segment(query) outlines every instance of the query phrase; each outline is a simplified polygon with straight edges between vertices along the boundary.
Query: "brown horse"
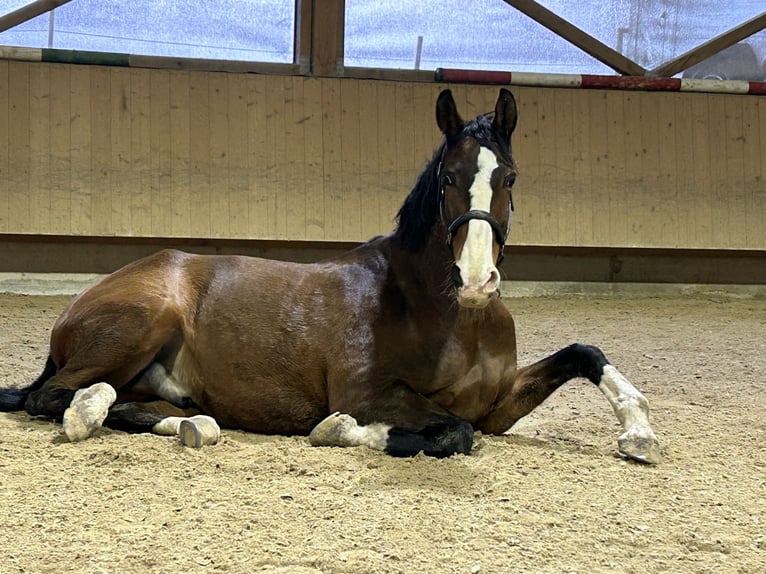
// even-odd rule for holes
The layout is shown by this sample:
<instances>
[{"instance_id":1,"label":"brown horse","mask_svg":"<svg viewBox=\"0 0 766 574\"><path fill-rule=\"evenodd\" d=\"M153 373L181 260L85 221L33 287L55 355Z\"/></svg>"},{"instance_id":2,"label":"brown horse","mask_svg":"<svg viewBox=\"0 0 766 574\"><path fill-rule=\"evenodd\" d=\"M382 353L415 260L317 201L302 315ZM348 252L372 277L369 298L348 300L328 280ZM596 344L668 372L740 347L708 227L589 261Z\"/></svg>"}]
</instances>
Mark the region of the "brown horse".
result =
<instances>
[{"instance_id":1,"label":"brown horse","mask_svg":"<svg viewBox=\"0 0 766 574\"><path fill-rule=\"evenodd\" d=\"M177 433L180 421L200 413L214 417L224 427L274 434L311 434L312 444L345 446L364 445L401 457L420 453L441 457L471 451L474 428L490 434L505 432L565 382L584 376L605 393L625 431L617 441L621 454L650 464L660 461L659 444L649 425L647 401L595 347L575 343L528 367L517 367L514 321L498 296L499 276L497 268L510 227L513 208L511 193L516 173L510 142L517 120L517 105L510 91L501 88L494 113L463 122L449 90L442 91L436 105L436 122L445 137L398 213L398 225L392 234L374 239L341 257L314 264L299 264L235 256L202 256L167 250L129 264L75 297L53 326L48 362L42 375L26 389L1 391L0 408L60 419L71 404L95 399L86 394L72 402L77 390L111 386L116 392L104 410L105 426L136 432ZM90 434L104 418L82 421Z\"/></svg>"}]
</instances>

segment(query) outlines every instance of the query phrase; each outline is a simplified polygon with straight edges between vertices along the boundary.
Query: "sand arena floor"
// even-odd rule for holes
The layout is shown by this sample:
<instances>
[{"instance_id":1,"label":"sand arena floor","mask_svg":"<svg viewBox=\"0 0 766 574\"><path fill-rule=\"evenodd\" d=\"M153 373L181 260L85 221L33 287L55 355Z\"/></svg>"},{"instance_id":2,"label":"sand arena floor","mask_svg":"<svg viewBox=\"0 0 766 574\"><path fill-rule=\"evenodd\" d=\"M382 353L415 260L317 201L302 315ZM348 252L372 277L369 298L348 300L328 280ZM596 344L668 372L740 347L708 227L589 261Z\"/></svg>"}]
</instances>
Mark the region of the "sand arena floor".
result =
<instances>
[{"instance_id":1,"label":"sand arena floor","mask_svg":"<svg viewBox=\"0 0 766 574\"><path fill-rule=\"evenodd\" d=\"M84 443L65 443L59 425L17 413L0 414L0 570L5 573L200 572L253 573L446 573L575 572L766 573L766 300L551 298L508 300L516 317L521 363L531 362L577 340L598 345L648 397L653 409L653 425L663 445L665 462L654 468L624 461L615 455L619 426L605 398L585 381L569 383L504 437L478 437L473 454L438 461L421 456L401 461L366 449L316 449L302 437L272 437L225 430L220 444L198 450L181 447L175 439L102 430ZM49 329L68 298L1 295L0 304L0 385L27 385L43 367Z\"/></svg>"}]
</instances>

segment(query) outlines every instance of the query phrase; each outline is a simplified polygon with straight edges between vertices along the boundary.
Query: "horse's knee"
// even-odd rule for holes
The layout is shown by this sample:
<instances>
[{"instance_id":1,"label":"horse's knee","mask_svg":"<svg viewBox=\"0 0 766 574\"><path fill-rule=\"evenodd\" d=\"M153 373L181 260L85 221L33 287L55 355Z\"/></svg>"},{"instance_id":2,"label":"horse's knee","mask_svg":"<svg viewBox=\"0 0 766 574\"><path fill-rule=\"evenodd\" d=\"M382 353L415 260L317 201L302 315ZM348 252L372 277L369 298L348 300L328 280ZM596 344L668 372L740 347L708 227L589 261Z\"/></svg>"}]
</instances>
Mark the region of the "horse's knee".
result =
<instances>
[{"instance_id":1,"label":"horse's knee","mask_svg":"<svg viewBox=\"0 0 766 574\"><path fill-rule=\"evenodd\" d=\"M580 343L575 343L559 352L573 359L563 362L571 365L572 372L570 374L570 378L581 377L585 378L597 385L600 383L604 367L610 363L600 348L592 345L588 345Z\"/></svg>"},{"instance_id":2,"label":"horse's knee","mask_svg":"<svg viewBox=\"0 0 766 574\"><path fill-rule=\"evenodd\" d=\"M46 384L41 388L32 392L27 396L24 407L25 411L30 415L35 416L45 416L53 418L60 418L71 403L76 390L53 386Z\"/></svg>"}]
</instances>

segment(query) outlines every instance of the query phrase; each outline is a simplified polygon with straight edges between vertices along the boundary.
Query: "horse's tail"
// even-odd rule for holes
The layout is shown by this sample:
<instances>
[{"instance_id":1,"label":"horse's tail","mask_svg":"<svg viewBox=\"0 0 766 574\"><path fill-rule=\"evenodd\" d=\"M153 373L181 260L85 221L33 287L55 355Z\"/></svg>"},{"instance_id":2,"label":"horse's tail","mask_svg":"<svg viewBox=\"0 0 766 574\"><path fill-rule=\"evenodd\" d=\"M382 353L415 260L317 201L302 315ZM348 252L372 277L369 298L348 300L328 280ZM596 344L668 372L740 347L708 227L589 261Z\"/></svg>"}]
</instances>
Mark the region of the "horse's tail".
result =
<instances>
[{"instance_id":1,"label":"horse's tail","mask_svg":"<svg viewBox=\"0 0 766 574\"><path fill-rule=\"evenodd\" d=\"M17 389L0 389L0 412L7 412L23 410L26 399L30 393L38 389L57 372L57 368L49 354L42 374L28 387Z\"/></svg>"}]
</instances>

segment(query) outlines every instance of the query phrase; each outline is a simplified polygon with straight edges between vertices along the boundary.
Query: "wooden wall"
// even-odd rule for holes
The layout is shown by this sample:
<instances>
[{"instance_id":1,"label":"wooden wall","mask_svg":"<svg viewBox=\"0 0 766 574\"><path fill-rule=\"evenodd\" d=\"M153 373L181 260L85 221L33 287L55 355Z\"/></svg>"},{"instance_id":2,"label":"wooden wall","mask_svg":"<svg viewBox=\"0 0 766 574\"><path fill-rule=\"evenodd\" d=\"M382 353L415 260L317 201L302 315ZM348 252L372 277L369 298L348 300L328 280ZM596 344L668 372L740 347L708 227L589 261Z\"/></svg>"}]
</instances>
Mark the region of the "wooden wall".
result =
<instances>
[{"instance_id":1,"label":"wooden wall","mask_svg":"<svg viewBox=\"0 0 766 574\"><path fill-rule=\"evenodd\" d=\"M432 107L441 85L374 81L174 71L0 61L0 234L279 239L357 242L392 229L394 214L439 140ZM513 146L521 169L516 192L517 215L510 243L525 245L747 249L766 250L766 98L750 96L515 88L522 114ZM497 87L452 86L459 108L466 117L493 108Z\"/></svg>"}]
</instances>

